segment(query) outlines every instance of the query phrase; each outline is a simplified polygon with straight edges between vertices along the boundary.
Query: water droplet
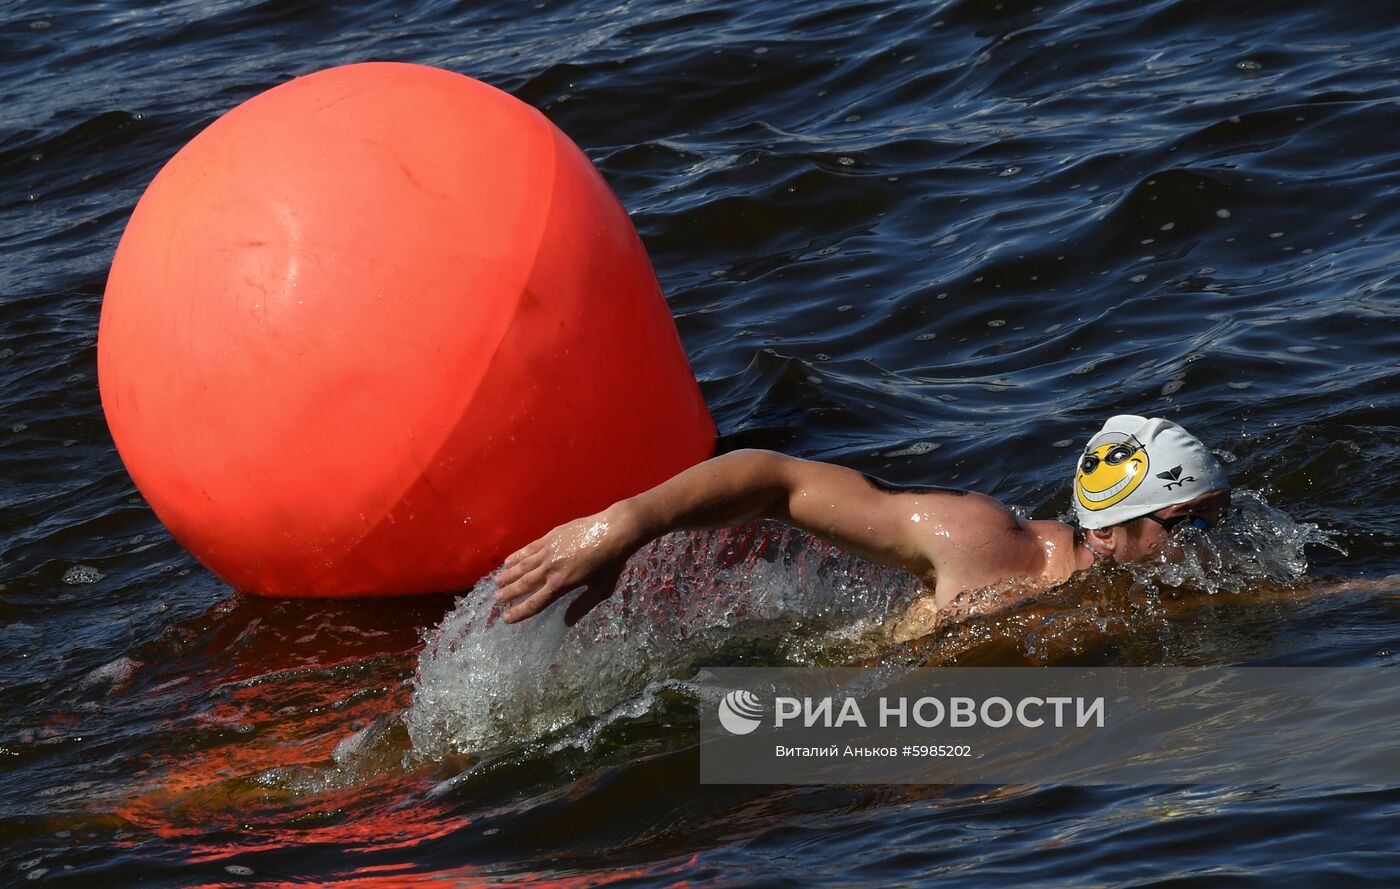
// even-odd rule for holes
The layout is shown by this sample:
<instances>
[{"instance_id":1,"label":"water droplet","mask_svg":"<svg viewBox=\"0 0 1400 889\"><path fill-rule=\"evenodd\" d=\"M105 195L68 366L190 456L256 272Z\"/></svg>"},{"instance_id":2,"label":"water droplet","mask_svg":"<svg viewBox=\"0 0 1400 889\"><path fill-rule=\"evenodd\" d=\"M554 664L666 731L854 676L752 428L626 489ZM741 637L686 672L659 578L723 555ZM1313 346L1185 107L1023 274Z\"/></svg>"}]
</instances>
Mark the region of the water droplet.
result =
<instances>
[{"instance_id":1,"label":"water droplet","mask_svg":"<svg viewBox=\"0 0 1400 889\"><path fill-rule=\"evenodd\" d=\"M1241 70L1254 71L1261 70L1262 66L1259 62L1252 60L1243 60L1236 63L1236 67Z\"/></svg>"},{"instance_id":2,"label":"water droplet","mask_svg":"<svg viewBox=\"0 0 1400 889\"><path fill-rule=\"evenodd\" d=\"M843 166L852 166L855 164L855 160L848 156L843 156L838 159L838 163Z\"/></svg>"},{"instance_id":3,"label":"water droplet","mask_svg":"<svg viewBox=\"0 0 1400 889\"><path fill-rule=\"evenodd\" d=\"M1220 208L1215 211L1217 217L1224 219L1230 218L1231 214L1229 210L1224 208Z\"/></svg>"},{"instance_id":4,"label":"water droplet","mask_svg":"<svg viewBox=\"0 0 1400 889\"><path fill-rule=\"evenodd\" d=\"M1175 228L1175 222L1167 222L1160 227L1160 231L1169 231Z\"/></svg>"},{"instance_id":5,"label":"water droplet","mask_svg":"<svg viewBox=\"0 0 1400 889\"><path fill-rule=\"evenodd\" d=\"M228 873L237 876L250 876L254 874L253 868L241 865L228 865L223 869Z\"/></svg>"},{"instance_id":6,"label":"water droplet","mask_svg":"<svg viewBox=\"0 0 1400 889\"><path fill-rule=\"evenodd\" d=\"M1006 321L1001 319L995 319L987 322L987 327L997 328L1005 326Z\"/></svg>"},{"instance_id":7,"label":"water droplet","mask_svg":"<svg viewBox=\"0 0 1400 889\"><path fill-rule=\"evenodd\" d=\"M1169 396L1181 390L1185 386L1185 381L1181 379L1174 379L1169 381L1162 387L1161 396Z\"/></svg>"},{"instance_id":8,"label":"water droplet","mask_svg":"<svg viewBox=\"0 0 1400 889\"><path fill-rule=\"evenodd\" d=\"M924 342L931 341L936 337L936 333L925 333L917 336L915 341Z\"/></svg>"}]
</instances>

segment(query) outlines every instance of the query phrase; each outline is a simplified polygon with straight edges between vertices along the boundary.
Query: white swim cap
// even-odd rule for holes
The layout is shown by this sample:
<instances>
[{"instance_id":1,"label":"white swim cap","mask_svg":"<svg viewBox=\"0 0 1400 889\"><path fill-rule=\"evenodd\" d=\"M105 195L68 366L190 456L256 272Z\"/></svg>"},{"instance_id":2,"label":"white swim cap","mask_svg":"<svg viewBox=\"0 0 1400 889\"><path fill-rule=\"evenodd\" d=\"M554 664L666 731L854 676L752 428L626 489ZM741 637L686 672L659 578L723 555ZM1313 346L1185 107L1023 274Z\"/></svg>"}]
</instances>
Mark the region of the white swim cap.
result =
<instances>
[{"instance_id":1,"label":"white swim cap","mask_svg":"<svg viewBox=\"0 0 1400 889\"><path fill-rule=\"evenodd\" d=\"M1194 499L1212 491L1230 488L1224 469L1201 441L1170 420L1121 414L1110 418L1085 447L1076 471L1074 486L1074 503L1080 526L1087 529L1104 528Z\"/></svg>"}]
</instances>

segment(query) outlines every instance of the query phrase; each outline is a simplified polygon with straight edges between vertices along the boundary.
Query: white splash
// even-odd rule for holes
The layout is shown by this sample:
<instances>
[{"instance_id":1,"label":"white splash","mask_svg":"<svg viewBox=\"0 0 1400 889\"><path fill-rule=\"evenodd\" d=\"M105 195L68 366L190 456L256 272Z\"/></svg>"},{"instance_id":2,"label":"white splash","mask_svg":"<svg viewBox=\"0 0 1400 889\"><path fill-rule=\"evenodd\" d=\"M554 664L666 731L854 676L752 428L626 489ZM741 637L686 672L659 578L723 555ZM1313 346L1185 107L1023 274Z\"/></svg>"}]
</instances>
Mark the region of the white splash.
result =
<instances>
[{"instance_id":1,"label":"white splash","mask_svg":"<svg viewBox=\"0 0 1400 889\"><path fill-rule=\"evenodd\" d=\"M1187 528L1181 531L1184 545L1162 551L1157 558L1128 567L1140 581L1178 587L1186 586L1208 593L1237 592L1261 581L1282 584L1296 583L1305 577L1308 565L1304 548L1310 544L1327 546L1345 555L1344 550L1332 539L1333 534L1312 523L1295 521L1268 503L1262 494L1245 488L1232 491L1230 514L1220 526L1206 534Z\"/></svg>"},{"instance_id":2,"label":"white splash","mask_svg":"<svg viewBox=\"0 0 1400 889\"><path fill-rule=\"evenodd\" d=\"M536 618L514 625L503 624L494 612L495 583L491 577L479 583L427 638L415 677L413 701L403 717L416 754L433 758L452 753L477 753L538 737L585 718L609 713L662 683L692 677L700 664L784 664L848 658L866 630L878 627L894 601L912 588L908 574L866 563L791 529L763 522L723 531L671 534L643 548L629 563L615 595L569 629L562 623L567 601L560 601Z\"/></svg>"}]
</instances>

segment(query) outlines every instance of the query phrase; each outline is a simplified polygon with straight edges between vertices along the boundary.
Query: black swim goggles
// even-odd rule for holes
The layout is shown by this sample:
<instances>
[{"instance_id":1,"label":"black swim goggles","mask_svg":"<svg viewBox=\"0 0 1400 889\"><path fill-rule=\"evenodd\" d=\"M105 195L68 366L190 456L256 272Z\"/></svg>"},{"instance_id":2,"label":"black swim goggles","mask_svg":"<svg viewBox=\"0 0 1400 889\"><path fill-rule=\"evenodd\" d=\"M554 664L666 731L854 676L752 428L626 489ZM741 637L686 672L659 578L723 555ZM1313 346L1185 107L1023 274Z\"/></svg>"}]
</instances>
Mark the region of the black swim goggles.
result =
<instances>
[{"instance_id":1,"label":"black swim goggles","mask_svg":"<svg viewBox=\"0 0 1400 889\"><path fill-rule=\"evenodd\" d=\"M1198 530L1204 532L1209 531L1215 526L1202 516L1190 514L1182 514L1164 518L1151 514L1146 514L1144 517L1158 523L1170 534L1179 526L1185 523Z\"/></svg>"}]
</instances>

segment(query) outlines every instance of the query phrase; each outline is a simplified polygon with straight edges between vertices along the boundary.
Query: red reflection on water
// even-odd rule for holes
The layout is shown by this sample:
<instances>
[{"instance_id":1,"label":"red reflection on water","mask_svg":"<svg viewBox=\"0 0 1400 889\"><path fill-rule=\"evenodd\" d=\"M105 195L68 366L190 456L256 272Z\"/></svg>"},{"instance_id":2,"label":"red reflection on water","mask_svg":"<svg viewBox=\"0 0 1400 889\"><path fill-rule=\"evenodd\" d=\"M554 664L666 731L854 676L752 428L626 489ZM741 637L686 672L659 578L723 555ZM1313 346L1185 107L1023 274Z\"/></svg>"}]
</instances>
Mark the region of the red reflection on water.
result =
<instances>
[{"instance_id":1,"label":"red reflection on water","mask_svg":"<svg viewBox=\"0 0 1400 889\"><path fill-rule=\"evenodd\" d=\"M182 650L180 663L165 666L166 672L190 671L188 683L160 685L162 695L176 687L178 715L163 721L152 734L146 755L150 766L114 812L135 826L160 838L178 839L190 862L218 861L249 853L312 844L331 844L349 852L411 847L461 829L471 820L433 803L426 795L436 781L431 775L406 773L404 759L413 751L399 717L408 705L422 626L441 619L443 600L407 603L280 603L236 597L200 618L214 623L203 632L197 648Z\"/></svg>"},{"instance_id":2,"label":"red reflection on water","mask_svg":"<svg viewBox=\"0 0 1400 889\"><path fill-rule=\"evenodd\" d=\"M605 886L635 879L675 877L694 870L700 857L697 852L689 857L658 863L650 867L574 874L562 876L546 871L526 871L518 874L502 875L497 867L486 877L481 867L469 866L429 872L396 874L391 872L411 869L419 866L408 863L372 866L351 870L344 875L316 881L259 881L258 885L269 887L335 886L341 889L414 889L418 887L451 885L457 889L473 889L477 887L497 887L504 884L527 885L535 889L580 889ZM249 884L244 881L199 884L195 889L239 889ZM690 881L682 877L670 885L676 887L690 886Z\"/></svg>"}]
</instances>

